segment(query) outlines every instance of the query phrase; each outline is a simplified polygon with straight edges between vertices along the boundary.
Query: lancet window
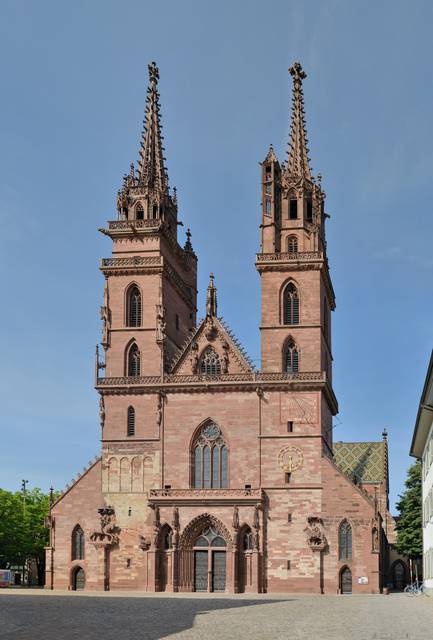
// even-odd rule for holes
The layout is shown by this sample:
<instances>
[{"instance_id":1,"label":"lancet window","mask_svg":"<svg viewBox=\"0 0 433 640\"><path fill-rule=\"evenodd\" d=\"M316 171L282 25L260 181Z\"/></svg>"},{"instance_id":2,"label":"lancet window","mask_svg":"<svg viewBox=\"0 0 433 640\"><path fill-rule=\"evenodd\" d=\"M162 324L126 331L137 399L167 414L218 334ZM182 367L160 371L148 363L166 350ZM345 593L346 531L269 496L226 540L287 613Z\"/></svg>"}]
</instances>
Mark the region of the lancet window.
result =
<instances>
[{"instance_id":1,"label":"lancet window","mask_svg":"<svg viewBox=\"0 0 433 640\"><path fill-rule=\"evenodd\" d=\"M295 342L291 337L286 344L284 355L284 371L290 373L294 373L299 371L299 352Z\"/></svg>"},{"instance_id":2,"label":"lancet window","mask_svg":"<svg viewBox=\"0 0 433 640\"><path fill-rule=\"evenodd\" d=\"M299 298L297 289L293 282L289 282L285 289L283 299L283 320L284 324L289 325L295 325L299 324Z\"/></svg>"},{"instance_id":3,"label":"lancet window","mask_svg":"<svg viewBox=\"0 0 433 640\"><path fill-rule=\"evenodd\" d=\"M133 377L140 376L141 364L140 352L136 343L133 343L129 350L128 354L128 358L127 367L128 376Z\"/></svg>"},{"instance_id":4,"label":"lancet window","mask_svg":"<svg viewBox=\"0 0 433 640\"><path fill-rule=\"evenodd\" d=\"M79 524L74 529L72 533L72 560L80 560L84 559L85 551L85 542L84 533Z\"/></svg>"},{"instance_id":5,"label":"lancet window","mask_svg":"<svg viewBox=\"0 0 433 640\"><path fill-rule=\"evenodd\" d=\"M220 375L221 371L221 365L219 356L216 352L212 347L208 347L204 352L201 357L199 369L201 374L212 376Z\"/></svg>"},{"instance_id":6,"label":"lancet window","mask_svg":"<svg viewBox=\"0 0 433 640\"><path fill-rule=\"evenodd\" d=\"M134 407L130 406L129 405L127 412L127 436L134 436L135 434L135 411Z\"/></svg>"},{"instance_id":7,"label":"lancet window","mask_svg":"<svg viewBox=\"0 0 433 640\"><path fill-rule=\"evenodd\" d=\"M137 327L141 326L142 316L142 303L141 294L137 286L132 286L128 292L127 297L127 326L132 327Z\"/></svg>"},{"instance_id":8,"label":"lancet window","mask_svg":"<svg viewBox=\"0 0 433 640\"><path fill-rule=\"evenodd\" d=\"M346 520L341 523L339 530L339 559L344 561L352 559L352 529L350 524Z\"/></svg>"},{"instance_id":9,"label":"lancet window","mask_svg":"<svg viewBox=\"0 0 433 640\"><path fill-rule=\"evenodd\" d=\"M297 253L298 251L298 240L296 236L288 236L287 241L287 252L290 253Z\"/></svg>"},{"instance_id":10,"label":"lancet window","mask_svg":"<svg viewBox=\"0 0 433 640\"><path fill-rule=\"evenodd\" d=\"M143 220L144 218L144 212L143 205L140 203L139 202L136 206L135 211L135 216L137 220Z\"/></svg>"},{"instance_id":11,"label":"lancet window","mask_svg":"<svg viewBox=\"0 0 433 640\"><path fill-rule=\"evenodd\" d=\"M192 454L193 458L193 486L196 488L228 488L228 450L220 428L215 424L211 422L205 425L200 429L199 433L194 442Z\"/></svg>"}]
</instances>

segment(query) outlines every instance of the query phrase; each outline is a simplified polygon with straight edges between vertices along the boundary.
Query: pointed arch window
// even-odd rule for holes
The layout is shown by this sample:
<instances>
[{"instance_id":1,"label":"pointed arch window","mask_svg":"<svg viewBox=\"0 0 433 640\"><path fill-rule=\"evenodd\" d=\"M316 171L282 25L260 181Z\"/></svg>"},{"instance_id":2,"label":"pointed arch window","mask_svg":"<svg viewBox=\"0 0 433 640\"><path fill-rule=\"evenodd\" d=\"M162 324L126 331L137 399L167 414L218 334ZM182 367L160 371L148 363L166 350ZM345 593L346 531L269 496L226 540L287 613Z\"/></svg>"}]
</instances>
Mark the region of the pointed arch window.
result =
<instances>
[{"instance_id":1,"label":"pointed arch window","mask_svg":"<svg viewBox=\"0 0 433 640\"><path fill-rule=\"evenodd\" d=\"M211 376L221 375L221 365L219 356L213 348L209 347L203 353L200 361L199 370L201 374Z\"/></svg>"},{"instance_id":2,"label":"pointed arch window","mask_svg":"<svg viewBox=\"0 0 433 640\"><path fill-rule=\"evenodd\" d=\"M138 203L135 208L135 218L138 220L143 220L144 218L144 209L142 204L140 203Z\"/></svg>"},{"instance_id":3,"label":"pointed arch window","mask_svg":"<svg viewBox=\"0 0 433 640\"><path fill-rule=\"evenodd\" d=\"M209 422L201 428L198 435L194 441L192 453L193 473L193 483L194 488L228 488L228 450L222 432L216 424Z\"/></svg>"},{"instance_id":4,"label":"pointed arch window","mask_svg":"<svg viewBox=\"0 0 433 640\"><path fill-rule=\"evenodd\" d=\"M140 352L136 343L133 343L129 350L128 354L128 358L127 367L128 376L133 377L140 376L141 365L141 361Z\"/></svg>"},{"instance_id":5,"label":"pointed arch window","mask_svg":"<svg viewBox=\"0 0 433 640\"><path fill-rule=\"evenodd\" d=\"M346 520L341 523L339 530L339 560L346 561L352 559L352 529L350 524Z\"/></svg>"},{"instance_id":6,"label":"pointed arch window","mask_svg":"<svg viewBox=\"0 0 433 640\"><path fill-rule=\"evenodd\" d=\"M76 525L72 533L72 560L80 560L84 559L85 555L85 542L84 533L80 525Z\"/></svg>"},{"instance_id":7,"label":"pointed arch window","mask_svg":"<svg viewBox=\"0 0 433 640\"><path fill-rule=\"evenodd\" d=\"M142 303L141 294L137 286L133 285L130 289L127 296L127 326L132 327L137 327L141 326L142 316Z\"/></svg>"},{"instance_id":8,"label":"pointed arch window","mask_svg":"<svg viewBox=\"0 0 433 640\"><path fill-rule=\"evenodd\" d=\"M292 236L288 236L287 241L287 252L290 253L297 253L298 251L298 240L296 236L290 235Z\"/></svg>"},{"instance_id":9,"label":"pointed arch window","mask_svg":"<svg viewBox=\"0 0 433 640\"><path fill-rule=\"evenodd\" d=\"M299 324L299 300L298 291L296 287L293 282L289 282L285 289L283 299L283 318L284 324L289 325L295 325Z\"/></svg>"},{"instance_id":10,"label":"pointed arch window","mask_svg":"<svg viewBox=\"0 0 433 640\"><path fill-rule=\"evenodd\" d=\"M135 434L135 411L134 407L130 406L129 405L127 412L127 436L134 436Z\"/></svg>"},{"instance_id":11,"label":"pointed arch window","mask_svg":"<svg viewBox=\"0 0 433 640\"><path fill-rule=\"evenodd\" d=\"M295 342L291 337L287 342L284 354L284 371L290 373L295 373L299 371L299 352Z\"/></svg>"}]
</instances>

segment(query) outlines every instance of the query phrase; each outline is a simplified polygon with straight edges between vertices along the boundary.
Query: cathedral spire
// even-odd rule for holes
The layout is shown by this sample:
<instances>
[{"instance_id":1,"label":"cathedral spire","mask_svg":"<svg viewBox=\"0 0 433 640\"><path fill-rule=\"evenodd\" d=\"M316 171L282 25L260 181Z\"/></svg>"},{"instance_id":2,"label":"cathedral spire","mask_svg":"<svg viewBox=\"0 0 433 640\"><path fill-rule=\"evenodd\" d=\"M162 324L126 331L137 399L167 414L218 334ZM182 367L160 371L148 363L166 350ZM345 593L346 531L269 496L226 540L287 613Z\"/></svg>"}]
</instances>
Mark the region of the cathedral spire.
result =
<instances>
[{"instance_id":1,"label":"cathedral spire","mask_svg":"<svg viewBox=\"0 0 433 640\"><path fill-rule=\"evenodd\" d=\"M139 155L138 172L138 184L147 188L160 196L168 196L168 177L164 162L160 118L160 114L159 93L157 87L159 76L159 71L155 61L148 65L149 79L149 84L147 92L145 118L143 122L143 131Z\"/></svg>"},{"instance_id":2,"label":"cathedral spire","mask_svg":"<svg viewBox=\"0 0 433 640\"><path fill-rule=\"evenodd\" d=\"M217 317L217 290L214 284L214 275L212 272L210 275L210 281L207 290L206 313L208 317Z\"/></svg>"},{"instance_id":3,"label":"cathedral spire","mask_svg":"<svg viewBox=\"0 0 433 640\"><path fill-rule=\"evenodd\" d=\"M299 62L296 62L288 69L293 79L293 86L292 109L291 126L287 164L285 168L286 177L291 178L299 178L306 179L312 182L313 180L309 164L308 151L308 143L305 123L304 102L302 85L302 81L307 77Z\"/></svg>"}]
</instances>

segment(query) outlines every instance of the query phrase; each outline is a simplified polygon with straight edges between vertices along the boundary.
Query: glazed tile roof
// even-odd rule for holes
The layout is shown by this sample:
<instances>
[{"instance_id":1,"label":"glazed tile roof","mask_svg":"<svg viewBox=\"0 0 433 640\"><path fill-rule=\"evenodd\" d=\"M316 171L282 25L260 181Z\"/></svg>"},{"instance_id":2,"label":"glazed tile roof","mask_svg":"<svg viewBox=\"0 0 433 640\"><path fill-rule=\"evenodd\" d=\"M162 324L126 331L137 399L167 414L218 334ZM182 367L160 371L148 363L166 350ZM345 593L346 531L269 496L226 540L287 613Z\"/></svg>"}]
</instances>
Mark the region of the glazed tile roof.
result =
<instances>
[{"instance_id":1,"label":"glazed tile roof","mask_svg":"<svg viewBox=\"0 0 433 640\"><path fill-rule=\"evenodd\" d=\"M358 482L381 482L386 480L386 444L383 440L378 442L338 442L334 443L334 460L341 472Z\"/></svg>"}]
</instances>

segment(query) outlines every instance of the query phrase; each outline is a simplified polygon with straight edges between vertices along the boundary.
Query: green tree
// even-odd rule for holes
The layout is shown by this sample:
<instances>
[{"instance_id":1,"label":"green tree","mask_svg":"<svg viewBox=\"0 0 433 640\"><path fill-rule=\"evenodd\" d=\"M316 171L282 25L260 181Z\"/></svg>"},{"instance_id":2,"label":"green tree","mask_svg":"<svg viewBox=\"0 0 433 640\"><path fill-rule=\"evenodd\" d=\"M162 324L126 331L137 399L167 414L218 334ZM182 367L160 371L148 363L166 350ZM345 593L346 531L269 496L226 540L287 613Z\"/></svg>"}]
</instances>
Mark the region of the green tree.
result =
<instances>
[{"instance_id":1,"label":"green tree","mask_svg":"<svg viewBox=\"0 0 433 640\"><path fill-rule=\"evenodd\" d=\"M49 511L49 495L45 494L37 487L30 491L14 493L0 489L0 568L6 568L12 565L23 566L30 562L36 563L39 584L43 584L45 561L45 553L44 549L49 540L49 533L44 524L44 520Z\"/></svg>"},{"instance_id":2,"label":"green tree","mask_svg":"<svg viewBox=\"0 0 433 640\"><path fill-rule=\"evenodd\" d=\"M397 541L396 548L398 552L412 559L416 559L421 557L423 548L422 539L422 478L421 463L418 461L409 468L405 483L406 489L403 494L399 496L400 500L396 505L400 515L396 522L397 534Z\"/></svg>"}]
</instances>

